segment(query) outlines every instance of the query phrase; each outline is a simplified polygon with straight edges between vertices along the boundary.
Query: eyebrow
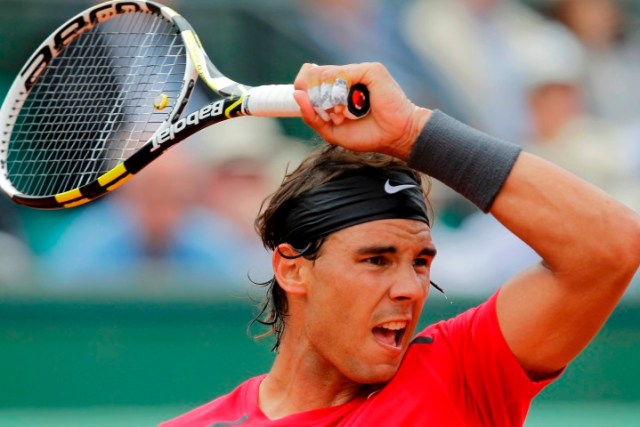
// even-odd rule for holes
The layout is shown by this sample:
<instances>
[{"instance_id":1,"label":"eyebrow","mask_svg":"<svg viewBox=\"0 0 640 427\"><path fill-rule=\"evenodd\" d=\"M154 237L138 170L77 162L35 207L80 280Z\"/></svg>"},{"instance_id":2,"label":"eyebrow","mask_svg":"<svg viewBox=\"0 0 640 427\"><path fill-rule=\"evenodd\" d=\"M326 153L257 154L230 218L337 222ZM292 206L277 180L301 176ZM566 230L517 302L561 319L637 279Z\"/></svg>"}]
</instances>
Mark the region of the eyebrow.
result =
<instances>
[{"instance_id":1,"label":"eyebrow","mask_svg":"<svg viewBox=\"0 0 640 427\"><path fill-rule=\"evenodd\" d=\"M398 252L397 248L394 246L371 246L369 247L365 247L358 250L357 253L361 255L375 255L390 254L394 254ZM435 257L437 252L436 248L432 246L427 246L420 251L418 255L423 256Z\"/></svg>"}]
</instances>

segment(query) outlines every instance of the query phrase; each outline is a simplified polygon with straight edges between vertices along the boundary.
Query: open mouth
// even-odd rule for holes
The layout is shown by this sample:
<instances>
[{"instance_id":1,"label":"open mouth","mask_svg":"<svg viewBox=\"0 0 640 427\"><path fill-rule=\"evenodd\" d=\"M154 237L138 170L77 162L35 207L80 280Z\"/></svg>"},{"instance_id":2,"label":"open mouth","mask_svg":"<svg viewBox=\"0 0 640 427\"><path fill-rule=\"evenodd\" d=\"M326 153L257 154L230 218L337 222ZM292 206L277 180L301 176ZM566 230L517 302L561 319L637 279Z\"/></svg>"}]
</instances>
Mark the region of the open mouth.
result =
<instances>
[{"instance_id":1,"label":"open mouth","mask_svg":"<svg viewBox=\"0 0 640 427\"><path fill-rule=\"evenodd\" d=\"M372 332L376 341L383 345L397 349L401 348L403 339L408 323L405 321L393 321L384 323L373 328Z\"/></svg>"}]
</instances>

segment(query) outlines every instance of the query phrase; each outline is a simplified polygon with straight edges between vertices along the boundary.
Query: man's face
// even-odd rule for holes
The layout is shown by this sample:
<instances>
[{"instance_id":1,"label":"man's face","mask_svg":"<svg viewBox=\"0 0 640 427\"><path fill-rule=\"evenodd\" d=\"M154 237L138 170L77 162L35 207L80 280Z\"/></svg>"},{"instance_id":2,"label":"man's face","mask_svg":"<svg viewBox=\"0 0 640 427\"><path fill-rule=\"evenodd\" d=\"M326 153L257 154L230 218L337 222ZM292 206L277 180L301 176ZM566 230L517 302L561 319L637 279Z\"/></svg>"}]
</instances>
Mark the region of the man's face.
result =
<instances>
[{"instance_id":1,"label":"man's face","mask_svg":"<svg viewBox=\"0 0 640 427\"><path fill-rule=\"evenodd\" d=\"M309 351L323 369L334 369L347 380L363 384L389 381L395 373L411 340L428 293L430 280L430 267L435 251L429 227L421 221L399 219L374 221L346 228L330 235L325 241L316 260L310 261L303 275L308 287L304 311L304 340L308 341Z\"/></svg>"}]
</instances>

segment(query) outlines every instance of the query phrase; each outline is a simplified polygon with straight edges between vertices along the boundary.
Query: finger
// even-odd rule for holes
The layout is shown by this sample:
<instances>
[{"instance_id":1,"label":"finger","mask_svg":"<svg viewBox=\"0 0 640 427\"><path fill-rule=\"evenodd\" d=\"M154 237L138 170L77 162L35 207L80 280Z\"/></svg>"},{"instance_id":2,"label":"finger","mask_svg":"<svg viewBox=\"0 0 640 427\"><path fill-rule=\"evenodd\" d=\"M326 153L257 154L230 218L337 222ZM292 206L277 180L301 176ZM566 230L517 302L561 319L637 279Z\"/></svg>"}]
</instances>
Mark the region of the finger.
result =
<instances>
[{"instance_id":1,"label":"finger","mask_svg":"<svg viewBox=\"0 0 640 427\"><path fill-rule=\"evenodd\" d=\"M342 124L344 122L345 118L345 116L341 114L338 114L334 112L330 112L332 113L329 113L332 123L337 126Z\"/></svg>"},{"instance_id":2,"label":"finger","mask_svg":"<svg viewBox=\"0 0 640 427\"><path fill-rule=\"evenodd\" d=\"M315 111L321 119L326 122L330 120L330 117L326 111L325 111L323 99L322 85L312 77L308 78L309 86L307 92L310 101Z\"/></svg>"},{"instance_id":3,"label":"finger","mask_svg":"<svg viewBox=\"0 0 640 427\"><path fill-rule=\"evenodd\" d=\"M333 108L331 93L332 91L333 81L323 81L320 87L320 98L319 107L325 111Z\"/></svg>"},{"instance_id":4,"label":"finger","mask_svg":"<svg viewBox=\"0 0 640 427\"><path fill-rule=\"evenodd\" d=\"M314 112L313 106L309 98L308 94L305 90L295 89L293 95L295 100L299 106L303 116L306 115L315 115L315 110Z\"/></svg>"},{"instance_id":5,"label":"finger","mask_svg":"<svg viewBox=\"0 0 640 427\"><path fill-rule=\"evenodd\" d=\"M294 85L295 89L308 90L308 77L309 71L317 65L310 63L303 64L296 77L294 81Z\"/></svg>"},{"instance_id":6,"label":"finger","mask_svg":"<svg viewBox=\"0 0 640 427\"><path fill-rule=\"evenodd\" d=\"M318 75L321 81L329 81L334 82L340 79L346 81L348 86L358 83L362 83L366 85L370 83L370 75L368 78L368 73L371 74L370 64L365 63L363 64L352 64L340 66L321 66L313 70L313 73L320 73Z\"/></svg>"},{"instance_id":7,"label":"finger","mask_svg":"<svg viewBox=\"0 0 640 427\"><path fill-rule=\"evenodd\" d=\"M325 122L327 122L331 120L329 113L320 107L314 107L315 110L318 116Z\"/></svg>"},{"instance_id":8,"label":"finger","mask_svg":"<svg viewBox=\"0 0 640 427\"><path fill-rule=\"evenodd\" d=\"M294 90L294 98L298 104L300 108L302 118L307 124L313 128L316 128L324 124L324 120L318 116L317 112L311 102L306 91L300 90Z\"/></svg>"},{"instance_id":9,"label":"finger","mask_svg":"<svg viewBox=\"0 0 640 427\"><path fill-rule=\"evenodd\" d=\"M334 80L331 89L331 102L334 108L341 106L346 106L348 101L349 86L349 82L347 78L343 73Z\"/></svg>"}]
</instances>

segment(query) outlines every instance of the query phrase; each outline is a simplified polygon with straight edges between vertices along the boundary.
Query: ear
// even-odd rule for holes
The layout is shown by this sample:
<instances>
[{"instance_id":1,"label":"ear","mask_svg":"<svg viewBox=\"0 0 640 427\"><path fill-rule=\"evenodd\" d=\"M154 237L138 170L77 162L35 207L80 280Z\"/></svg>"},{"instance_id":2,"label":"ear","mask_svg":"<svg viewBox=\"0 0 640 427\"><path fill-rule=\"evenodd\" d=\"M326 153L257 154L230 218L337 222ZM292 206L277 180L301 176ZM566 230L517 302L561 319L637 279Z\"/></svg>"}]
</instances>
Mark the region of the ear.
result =
<instances>
[{"instance_id":1,"label":"ear","mask_svg":"<svg viewBox=\"0 0 640 427\"><path fill-rule=\"evenodd\" d=\"M275 248L272 258L272 264L276 280L280 286L287 294L298 295L303 295L307 293L306 282L303 278L302 270L307 267L309 261L300 256L298 252L290 245L285 243Z\"/></svg>"}]
</instances>

